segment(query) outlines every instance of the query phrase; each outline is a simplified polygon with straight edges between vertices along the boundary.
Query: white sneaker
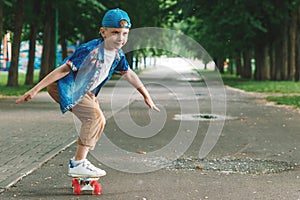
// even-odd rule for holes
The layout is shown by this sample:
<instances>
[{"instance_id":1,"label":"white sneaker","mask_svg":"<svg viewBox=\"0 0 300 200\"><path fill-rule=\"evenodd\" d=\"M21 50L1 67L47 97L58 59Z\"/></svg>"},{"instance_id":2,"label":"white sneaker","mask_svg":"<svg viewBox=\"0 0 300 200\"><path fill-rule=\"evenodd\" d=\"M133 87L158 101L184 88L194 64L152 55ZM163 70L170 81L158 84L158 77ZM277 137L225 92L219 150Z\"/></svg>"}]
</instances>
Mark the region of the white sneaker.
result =
<instances>
[{"instance_id":1,"label":"white sneaker","mask_svg":"<svg viewBox=\"0 0 300 200\"><path fill-rule=\"evenodd\" d=\"M93 177L99 177L107 175L105 174L107 173L103 170L96 167L92 164L86 159L85 158L82 162L75 166L74 165L71 158L69 166L69 171L68 175L74 177L82 176Z\"/></svg>"}]
</instances>

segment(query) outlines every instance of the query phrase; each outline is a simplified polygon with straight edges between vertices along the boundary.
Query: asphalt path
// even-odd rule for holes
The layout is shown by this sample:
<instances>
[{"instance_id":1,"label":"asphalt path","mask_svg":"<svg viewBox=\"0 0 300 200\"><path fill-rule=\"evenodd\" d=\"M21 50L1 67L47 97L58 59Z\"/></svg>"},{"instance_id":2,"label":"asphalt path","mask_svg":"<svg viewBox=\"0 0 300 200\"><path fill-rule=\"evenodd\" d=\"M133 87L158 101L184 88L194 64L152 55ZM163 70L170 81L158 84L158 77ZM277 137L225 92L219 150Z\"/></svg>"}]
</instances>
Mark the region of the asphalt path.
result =
<instances>
[{"instance_id":1,"label":"asphalt path","mask_svg":"<svg viewBox=\"0 0 300 200\"><path fill-rule=\"evenodd\" d=\"M110 81L99 95L100 104L107 119L107 124L99 144L88 157L94 164L106 170L109 174L99 180L103 186L103 194L99 196L87 195L77 196L72 193L71 178L67 176L68 161L74 154L76 146L75 144L79 122L69 113L63 115L59 113L58 105L51 100L47 93L42 93L34 100L25 104L14 105L15 98L0 98L0 148L1 152L0 181L2 189L0 199L139 199L143 200L158 199L300 199L300 169L297 164L300 158L299 143L300 114L298 109L274 105L266 102L263 95L242 92L222 85L217 77L198 77L189 67L179 68L158 67L139 74L161 111L157 113L148 110L139 94L127 84L121 81ZM180 158L186 161L201 159L206 150L210 150L203 160L212 161L222 159L234 161L239 159L249 161L287 162L293 164L292 168L281 172L267 173L260 171L252 173L242 173L238 171L205 169L200 166L180 169L173 165ZM191 114L192 118L182 118ZM228 118L222 119L221 113Z\"/></svg>"}]
</instances>

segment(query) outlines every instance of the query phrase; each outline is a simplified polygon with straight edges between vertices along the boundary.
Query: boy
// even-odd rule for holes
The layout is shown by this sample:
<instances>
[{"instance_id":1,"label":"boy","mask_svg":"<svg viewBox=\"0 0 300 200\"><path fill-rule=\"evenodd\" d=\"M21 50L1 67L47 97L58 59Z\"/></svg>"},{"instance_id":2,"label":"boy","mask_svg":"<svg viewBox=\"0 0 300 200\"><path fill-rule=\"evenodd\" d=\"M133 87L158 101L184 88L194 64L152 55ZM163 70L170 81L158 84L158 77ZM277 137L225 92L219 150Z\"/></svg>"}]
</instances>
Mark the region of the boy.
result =
<instances>
[{"instance_id":1,"label":"boy","mask_svg":"<svg viewBox=\"0 0 300 200\"><path fill-rule=\"evenodd\" d=\"M153 110L160 111L153 102L147 90L134 72L129 67L124 54L121 49L126 43L128 38L129 30L131 26L130 18L126 12L118 8L110 10L104 15L100 29L101 38L90 41L82 45L75 51L73 55L65 60L63 64L49 74L34 87L16 101L17 104L31 99L42 89L48 86L48 92L53 99L60 104L62 113L70 111L79 118L82 123L77 145L77 149L75 155L70 161L68 174L71 176L83 176L98 177L106 175L105 171L94 166L86 158L89 150L93 150L95 145L104 129L105 123L105 118L99 106L99 103L96 97L102 87L111 77L114 71L120 71L128 82L132 84L141 94L144 98L145 103Z\"/></svg>"}]
</instances>

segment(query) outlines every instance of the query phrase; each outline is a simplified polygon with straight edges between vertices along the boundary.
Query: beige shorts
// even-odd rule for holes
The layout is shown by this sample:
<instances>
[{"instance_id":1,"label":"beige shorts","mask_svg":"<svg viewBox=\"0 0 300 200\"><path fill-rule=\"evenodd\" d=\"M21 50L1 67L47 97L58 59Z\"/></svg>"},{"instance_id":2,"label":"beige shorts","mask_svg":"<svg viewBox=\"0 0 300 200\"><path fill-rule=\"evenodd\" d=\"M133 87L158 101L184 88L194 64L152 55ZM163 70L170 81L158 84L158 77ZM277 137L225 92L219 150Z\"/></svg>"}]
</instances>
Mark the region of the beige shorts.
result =
<instances>
[{"instance_id":1,"label":"beige shorts","mask_svg":"<svg viewBox=\"0 0 300 200\"><path fill-rule=\"evenodd\" d=\"M84 97L71 111L82 123L80 133L78 139L78 144L87 147L91 150L93 150L96 144L100 137L100 136L104 129L106 121L101 109L100 108L98 100L93 93L87 93ZM54 84L49 85L47 89L50 96L59 104L59 98L58 94L57 83L52 83Z\"/></svg>"}]
</instances>

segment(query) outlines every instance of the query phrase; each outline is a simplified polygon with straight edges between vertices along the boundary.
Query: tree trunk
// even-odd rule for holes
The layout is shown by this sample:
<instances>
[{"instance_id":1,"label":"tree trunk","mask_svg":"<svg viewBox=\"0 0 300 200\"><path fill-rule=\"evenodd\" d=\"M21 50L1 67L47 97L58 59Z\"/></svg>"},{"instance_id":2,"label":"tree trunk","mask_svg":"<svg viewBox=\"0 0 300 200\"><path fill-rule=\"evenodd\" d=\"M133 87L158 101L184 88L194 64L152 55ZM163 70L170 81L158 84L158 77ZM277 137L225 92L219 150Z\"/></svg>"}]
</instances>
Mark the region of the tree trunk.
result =
<instances>
[{"instance_id":1,"label":"tree trunk","mask_svg":"<svg viewBox=\"0 0 300 200\"><path fill-rule=\"evenodd\" d=\"M29 57L29 61L28 63L26 76L25 85L32 85L34 81L34 64L36 45L36 37L38 29L36 23L32 23L30 27L30 38Z\"/></svg>"},{"instance_id":2,"label":"tree trunk","mask_svg":"<svg viewBox=\"0 0 300 200\"><path fill-rule=\"evenodd\" d=\"M139 61L140 63L139 58L138 56L135 56L135 70L139 69Z\"/></svg>"},{"instance_id":3,"label":"tree trunk","mask_svg":"<svg viewBox=\"0 0 300 200\"><path fill-rule=\"evenodd\" d=\"M52 20L51 29L50 43L49 50L50 48L49 57L49 63L48 67L47 74L51 72L56 67L55 64L56 54L55 41L56 43L55 38L55 22L56 21Z\"/></svg>"},{"instance_id":4,"label":"tree trunk","mask_svg":"<svg viewBox=\"0 0 300 200\"><path fill-rule=\"evenodd\" d=\"M297 9L293 9L291 12L291 20L289 30L289 45L288 62L289 70L288 79L290 80L294 80L296 71L296 62L295 64L296 58L296 42L297 24Z\"/></svg>"},{"instance_id":5,"label":"tree trunk","mask_svg":"<svg viewBox=\"0 0 300 200\"><path fill-rule=\"evenodd\" d=\"M236 75L239 76L241 75L242 71L242 65L241 60L240 51L236 51L236 56L235 60L236 68Z\"/></svg>"},{"instance_id":6,"label":"tree trunk","mask_svg":"<svg viewBox=\"0 0 300 200\"><path fill-rule=\"evenodd\" d=\"M271 72L271 65L270 67L271 61L270 62L271 58L269 54L270 50L269 52L270 47L271 46L267 45L265 50L265 54L266 58L265 57L265 62L266 68L265 66L266 70L266 80L270 80Z\"/></svg>"},{"instance_id":7,"label":"tree trunk","mask_svg":"<svg viewBox=\"0 0 300 200\"><path fill-rule=\"evenodd\" d=\"M283 44L280 37L277 37L274 43L275 52L274 53L274 64L273 62L274 68L274 75L273 80L277 81L281 80L282 76L283 60L282 52Z\"/></svg>"},{"instance_id":8,"label":"tree trunk","mask_svg":"<svg viewBox=\"0 0 300 200\"><path fill-rule=\"evenodd\" d=\"M254 76L255 80L261 81L265 81L267 78L267 74L266 65L267 67L266 61L267 53L267 49L266 45L259 42L257 42L255 48L255 74Z\"/></svg>"},{"instance_id":9,"label":"tree trunk","mask_svg":"<svg viewBox=\"0 0 300 200\"><path fill-rule=\"evenodd\" d=\"M126 54L126 58L131 69L133 69L133 51L128 52Z\"/></svg>"},{"instance_id":10,"label":"tree trunk","mask_svg":"<svg viewBox=\"0 0 300 200\"><path fill-rule=\"evenodd\" d=\"M296 66L295 71L294 80L298 82L299 80L300 82L300 30L298 30L296 42L296 56L295 60Z\"/></svg>"},{"instance_id":11,"label":"tree trunk","mask_svg":"<svg viewBox=\"0 0 300 200\"><path fill-rule=\"evenodd\" d=\"M148 68L147 67L147 56L145 54L143 57L144 65L144 69Z\"/></svg>"},{"instance_id":12,"label":"tree trunk","mask_svg":"<svg viewBox=\"0 0 300 200\"><path fill-rule=\"evenodd\" d=\"M270 71L270 80L276 80L276 64L275 51L276 45L274 45L274 42L272 42L268 45L270 46L269 51L268 50L270 61L269 59Z\"/></svg>"},{"instance_id":13,"label":"tree trunk","mask_svg":"<svg viewBox=\"0 0 300 200\"><path fill-rule=\"evenodd\" d=\"M224 73L224 63L222 58L218 58L214 59L216 66L219 72L222 74Z\"/></svg>"},{"instance_id":14,"label":"tree trunk","mask_svg":"<svg viewBox=\"0 0 300 200\"><path fill-rule=\"evenodd\" d=\"M34 83L34 65L36 46L36 41L38 30L39 20L40 19L36 17L31 23L30 28L30 36L29 59L28 63L26 76L25 85L33 85ZM34 3L33 11L36 16L39 16L41 12L41 1L39 0L35 0Z\"/></svg>"},{"instance_id":15,"label":"tree trunk","mask_svg":"<svg viewBox=\"0 0 300 200\"><path fill-rule=\"evenodd\" d=\"M18 64L20 48L21 38L22 28L23 24L24 8L24 0L18 0L16 4L14 24L15 30L14 28L14 33L12 49L12 58L10 66L9 71L7 86L18 86Z\"/></svg>"},{"instance_id":16,"label":"tree trunk","mask_svg":"<svg viewBox=\"0 0 300 200\"><path fill-rule=\"evenodd\" d=\"M130 42L123 48L123 50L125 53L126 59L128 62L130 68L132 69L134 68L133 63L134 53L132 49L133 49L133 44L134 43Z\"/></svg>"},{"instance_id":17,"label":"tree trunk","mask_svg":"<svg viewBox=\"0 0 300 200\"><path fill-rule=\"evenodd\" d=\"M244 69L242 73L242 78L249 79L251 79L252 75L251 62L252 55L251 57L252 51L248 49L244 51L243 56L244 65Z\"/></svg>"},{"instance_id":18,"label":"tree trunk","mask_svg":"<svg viewBox=\"0 0 300 200\"><path fill-rule=\"evenodd\" d=\"M1 47L2 43L3 29L3 2L4 1L0 0L0 20L1 18L0 23L0 39L1 37L0 42L0 52L2 52L2 48Z\"/></svg>"},{"instance_id":19,"label":"tree trunk","mask_svg":"<svg viewBox=\"0 0 300 200\"><path fill-rule=\"evenodd\" d=\"M49 10L46 13L44 25L43 38L43 47L41 64L40 75L39 80L43 79L48 73L50 63L49 62L50 53L51 37L51 27L52 23L51 22L53 13L51 7L51 1L46 1L46 6Z\"/></svg>"},{"instance_id":20,"label":"tree trunk","mask_svg":"<svg viewBox=\"0 0 300 200\"><path fill-rule=\"evenodd\" d=\"M228 65L228 69L231 75L235 74L234 73L234 64L231 60L226 64Z\"/></svg>"},{"instance_id":21,"label":"tree trunk","mask_svg":"<svg viewBox=\"0 0 300 200\"><path fill-rule=\"evenodd\" d=\"M282 57L282 61L281 76L281 80L288 80L289 76L288 56L288 45L289 41L288 32L288 27L285 25L283 25L283 33L282 38L283 36Z\"/></svg>"},{"instance_id":22,"label":"tree trunk","mask_svg":"<svg viewBox=\"0 0 300 200\"><path fill-rule=\"evenodd\" d=\"M298 4L297 13L297 27L296 32L297 30L296 39L296 58L295 63L296 61L295 75L294 80L296 81L300 81L300 3Z\"/></svg>"},{"instance_id":23,"label":"tree trunk","mask_svg":"<svg viewBox=\"0 0 300 200\"><path fill-rule=\"evenodd\" d=\"M65 38L61 38L61 42L60 42L62 50L62 60L58 61L58 63L59 63L65 59L68 55L67 48L67 43Z\"/></svg>"}]
</instances>

